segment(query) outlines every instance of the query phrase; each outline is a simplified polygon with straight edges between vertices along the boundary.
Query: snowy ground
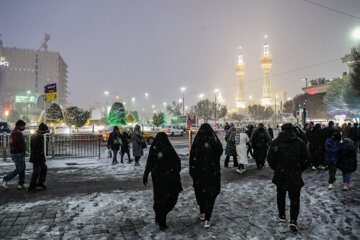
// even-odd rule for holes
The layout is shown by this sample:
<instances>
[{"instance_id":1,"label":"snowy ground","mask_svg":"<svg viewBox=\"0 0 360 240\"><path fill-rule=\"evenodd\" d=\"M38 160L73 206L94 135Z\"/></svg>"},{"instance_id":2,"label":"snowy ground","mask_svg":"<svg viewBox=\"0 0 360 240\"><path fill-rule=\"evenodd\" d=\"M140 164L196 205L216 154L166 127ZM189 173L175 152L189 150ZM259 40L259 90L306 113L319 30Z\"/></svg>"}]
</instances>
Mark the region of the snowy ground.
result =
<instances>
[{"instance_id":1,"label":"snowy ground","mask_svg":"<svg viewBox=\"0 0 360 240\"><path fill-rule=\"evenodd\" d=\"M182 179L184 190L180 195L177 205L168 216L169 229L165 232L160 232L154 222L152 194L151 186L144 187L141 182L145 159L139 168L129 164L110 166L111 159L73 159L48 161L49 171L47 184L50 189L34 194L28 194L24 191L14 190L17 182L13 181L9 190L0 189L0 239L360 239L360 178L358 172L353 175L350 192L342 192L341 187L341 175L338 171L336 189L329 191L327 187L327 172L306 170L304 177L306 184L302 191L299 221L300 234L295 235L289 231L288 222L281 224L277 222L276 193L275 188L271 182L272 171L267 168L260 171L251 166L245 174L239 175L232 168L222 169L222 190L216 201L212 219L212 225L209 230L205 230L197 215L198 209L188 173L187 164L186 148L181 147L176 149L181 156L182 162ZM0 163L0 176L13 167L11 163ZM25 178L29 179L30 170Z\"/></svg>"}]
</instances>

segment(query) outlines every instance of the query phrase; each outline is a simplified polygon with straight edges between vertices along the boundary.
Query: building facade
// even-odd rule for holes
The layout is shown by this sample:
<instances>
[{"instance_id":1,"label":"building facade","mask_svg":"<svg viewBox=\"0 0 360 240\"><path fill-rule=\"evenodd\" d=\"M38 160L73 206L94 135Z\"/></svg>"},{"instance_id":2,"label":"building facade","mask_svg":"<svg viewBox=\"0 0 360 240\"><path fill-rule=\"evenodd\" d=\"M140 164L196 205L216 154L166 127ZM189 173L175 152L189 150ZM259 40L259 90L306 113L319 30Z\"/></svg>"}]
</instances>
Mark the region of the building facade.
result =
<instances>
[{"instance_id":1,"label":"building facade","mask_svg":"<svg viewBox=\"0 0 360 240\"><path fill-rule=\"evenodd\" d=\"M26 115L31 119L35 120L41 110L40 106L37 106L37 100L40 95L44 93L44 86L56 82L58 95L57 103L63 106L67 106L68 90L68 86L67 65L59 53L55 52L40 51L29 49L23 49L4 47L0 40L0 56L8 63L7 66L2 66L0 77L0 85L2 89L0 92L0 100L2 113L6 110L16 110L21 116Z\"/></svg>"}]
</instances>

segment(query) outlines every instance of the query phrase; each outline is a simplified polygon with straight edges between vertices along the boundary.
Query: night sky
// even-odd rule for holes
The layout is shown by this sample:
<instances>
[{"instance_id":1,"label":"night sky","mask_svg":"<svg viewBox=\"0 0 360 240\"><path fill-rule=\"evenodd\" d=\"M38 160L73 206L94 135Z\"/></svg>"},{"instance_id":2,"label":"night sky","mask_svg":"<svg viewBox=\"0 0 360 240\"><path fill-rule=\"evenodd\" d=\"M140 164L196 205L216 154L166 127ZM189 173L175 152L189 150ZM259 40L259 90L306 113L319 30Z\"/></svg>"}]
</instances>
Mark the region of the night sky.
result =
<instances>
[{"instance_id":1,"label":"night sky","mask_svg":"<svg viewBox=\"0 0 360 240\"><path fill-rule=\"evenodd\" d=\"M0 0L0 31L5 46L11 47L39 49L45 32L53 36L48 43L48 50L60 52L69 68L70 103L84 107L90 107L96 102L105 103L104 91L109 89L111 101L118 94L125 102L134 96L138 107L145 106L144 92L149 92L147 106L154 104L158 106L181 97L180 87L186 86L185 103L190 106L197 102L199 93L204 93L207 98L214 98L213 89L219 88L229 107L235 105L237 78L235 72L238 46L242 46L247 70L244 86L246 96L262 97L262 71L259 58L263 52L264 34L268 35L270 53L273 57L272 91L287 90L289 98L295 96L305 84L301 79L305 77L309 79L320 77L332 78L340 76L347 68L340 60L357 42L350 36L354 29L360 26L360 20L318 7L301 0L150 0L111 0L97 1L93 0L79 1L61 0L37 1ZM360 17L360 0L311 0L320 4Z\"/></svg>"}]
</instances>

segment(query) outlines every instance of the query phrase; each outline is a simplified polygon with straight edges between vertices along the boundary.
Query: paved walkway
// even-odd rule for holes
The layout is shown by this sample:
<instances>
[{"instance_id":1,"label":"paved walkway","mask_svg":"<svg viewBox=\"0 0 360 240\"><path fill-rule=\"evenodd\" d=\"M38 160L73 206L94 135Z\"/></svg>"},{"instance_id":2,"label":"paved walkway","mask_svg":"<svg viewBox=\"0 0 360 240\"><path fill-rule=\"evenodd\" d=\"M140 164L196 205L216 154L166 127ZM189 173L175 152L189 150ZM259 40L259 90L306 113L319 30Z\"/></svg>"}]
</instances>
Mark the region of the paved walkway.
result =
<instances>
[{"instance_id":1,"label":"paved walkway","mask_svg":"<svg viewBox=\"0 0 360 240\"><path fill-rule=\"evenodd\" d=\"M98 166L89 161L78 161L78 166L70 164L60 168L49 168L47 185L49 190L29 194L25 191L17 191L15 181L9 190L0 189L0 239L183 239L326 239L359 239L360 233L360 174L354 173L350 192L342 192L341 187L341 174L337 175L336 189L327 190L327 172L307 170L304 175L306 185L302 192L299 222L300 233L295 235L289 231L288 224L279 224L275 218L277 216L275 188L271 182L272 171L268 168L259 171L252 167L243 175L237 174L233 168L222 169L222 190L216 202L210 230L205 230L197 215L198 210L187 167L187 157L182 155L182 181L184 189L175 208L168 216L169 229L165 232L159 231L154 219L151 183L147 188L142 185L142 173L144 164L138 169L130 165L126 167L118 165L108 170L108 160L102 159ZM12 167L8 166L0 169L0 176ZM30 179L28 170L26 178ZM125 174L121 174L123 168Z\"/></svg>"}]
</instances>

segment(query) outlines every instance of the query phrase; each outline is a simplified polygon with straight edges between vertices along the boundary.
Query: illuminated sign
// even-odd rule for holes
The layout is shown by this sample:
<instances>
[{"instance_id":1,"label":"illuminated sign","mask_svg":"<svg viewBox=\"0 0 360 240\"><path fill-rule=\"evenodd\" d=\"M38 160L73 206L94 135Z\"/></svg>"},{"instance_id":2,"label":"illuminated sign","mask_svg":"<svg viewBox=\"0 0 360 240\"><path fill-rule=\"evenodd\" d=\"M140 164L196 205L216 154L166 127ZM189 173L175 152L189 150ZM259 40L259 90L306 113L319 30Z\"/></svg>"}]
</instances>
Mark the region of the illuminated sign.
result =
<instances>
[{"instance_id":1,"label":"illuminated sign","mask_svg":"<svg viewBox=\"0 0 360 240\"><path fill-rule=\"evenodd\" d=\"M15 102L18 103L36 103L36 96L32 96L28 95L30 96L24 95L16 95L15 98Z\"/></svg>"},{"instance_id":2,"label":"illuminated sign","mask_svg":"<svg viewBox=\"0 0 360 240\"><path fill-rule=\"evenodd\" d=\"M0 57L0 66L9 66L9 63L4 59L6 58Z\"/></svg>"},{"instance_id":3,"label":"illuminated sign","mask_svg":"<svg viewBox=\"0 0 360 240\"><path fill-rule=\"evenodd\" d=\"M47 102L56 101L57 101L57 90L56 83L52 83L54 84L49 84L44 87L45 88L46 100Z\"/></svg>"},{"instance_id":4,"label":"illuminated sign","mask_svg":"<svg viewBox=\"0 0 360 240\"><path fill-rule=\"evenodd\" d=\"M346 115L335 115L335 119L340 120L345 120L346 119Z\"/></svg>"}]
</instances>

